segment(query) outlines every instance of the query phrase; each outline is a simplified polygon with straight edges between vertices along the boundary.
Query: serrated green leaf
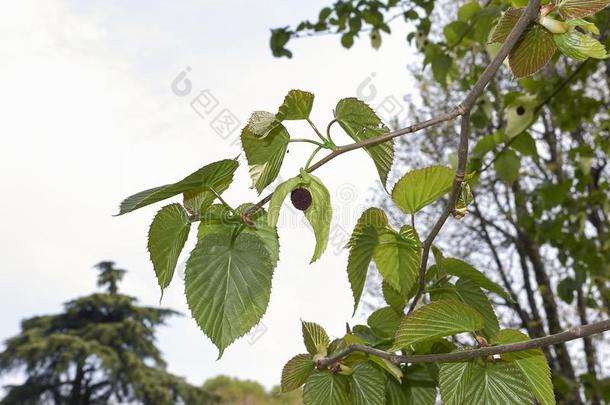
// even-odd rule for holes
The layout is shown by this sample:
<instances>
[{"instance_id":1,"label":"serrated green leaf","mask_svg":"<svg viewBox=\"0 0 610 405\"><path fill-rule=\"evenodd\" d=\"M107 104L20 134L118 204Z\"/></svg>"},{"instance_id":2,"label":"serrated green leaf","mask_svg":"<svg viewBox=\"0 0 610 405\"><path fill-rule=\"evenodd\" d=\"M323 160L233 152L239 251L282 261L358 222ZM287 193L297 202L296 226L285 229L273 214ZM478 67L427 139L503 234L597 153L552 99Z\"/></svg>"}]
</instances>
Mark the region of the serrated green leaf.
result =
<instances>
[{"instance_id":1,"label":"serrated green leaf","mask_svg":"<svg viewBox=\"0 0 610 405\"><path fill-rule=\"evenodd\" d=\"M162 291L168 287L173 277L178 258L188 237L191 223L185 211L181 205L176 203L165 206L157 213L150 226L148 237L148 248L159 285Z\"/></svg>"},{"instance_id":2,"label":"serrated green leaf","mask_svg":"<svg viewBox=\"0 0 610 405\"><path fill-rule=\"evenodd\" d=\"M536 143L532 136L528 132L524 132L519 135L511 142L510 147L519 152L525 156L537 156L537 150Z\"/></svg>"},{"instance_id":3,"label":"serrated green leaf","mask_svg":"<svg viewBox=\"0 0 610 405\"><path fill-rule=\"evenodd\" d=\"M219 358L232 342L246 333L259 322L267 307L269 300L274 266L269 252L261 239L253 235L243 232L234 237L233 232L207 234L199 241L188 259L185 275L185 285L187 302L193 316L201 329L219 349Z\"/></svg>"},{"instance_id":4,"label":"serrated green leaf","mask_svg":"<svg viewBox=\"0 0 610 405\"><path fill-rule=\"evenodd\" d=\"M367 323L376 334L382 337L393 337L395 334L401 322L402 314L397 312L392 307L383 307L373 312L367 319Z\"/></svg>"},{"instance_id":5,"label":"serrated green leaf","mask_svg":"<svg viewBox=\"0 0 610 405\"><path fill-rule=\"evenodd\" d=\"M320 354L326 356L328 347L330 343L329 337L325 331L321 326L316 323L302 321L302 332L304 343L308 352L313 355Z\"/></svg>"},{"instance_id":6,"label":"serrated green leaf","mask_svg":"<svg viewBox=\"0 0 610 405\"><path fill-rule=\"evenodd\" d=\"M238 166L238 161L228 159L212 163L203 167L176 183L162 186L142 191L129 197L122 201L118 215L124 214L182 193L194 190L200 190L204 187L210 187L216 189L222 189L222 186L231 181L234 173Z\"/></svg>"},{"instance_id":7,"label":"serrated green leaf","mask_svg":"<svg viewBox=\"0 0 610 405\"><path fill-rule=\"evenodd\" d=\"M501 43L505 42L508 36L513 29L523 12L523 9L519 8L509 8L502 16L495 27L489 39L488 43Z\"/></svg>"},{"instance_id":8,"label":"serrated green leaf","mask_svg":"<svg viewBox=\"0 0 610 405\"><path fill-rule=\"evenodd\" d=\"M524 351L501 354L502 359L508 361L513 362L519 369L527 381L531 390L541 405L555 405L555 399L551 377L551 372L544 354L541 349L530 349ZM499 332L496 336L494 342L501 345L530 340L528 336L516 330L507 329Z\"/></svg>"},{"instance_id":9,"label":"serrated green leaf","mask_svg":"<svg viewBox=\"0 0 610 405\"><path fill-rule=\"evenodd\" d=\"M379 243L375 249L373 254L373 258L378 269L383 278L391 287L400 292L404 297L408 296L417 281L421 256L421 244L416 234L410 231L411 227L407 226L400 233L387 230L383 233L379 235Z\"/></svg>"},{"instance_id":10,"label":"serrated green leaf","mask_svg":"<svg viewBox=\"0 0 610 405\"><path fill-rule=\"evenodd\" d=\"M608 57L606 49L604 45L596 39L590 36L580 32L575 29L573 29L563 34L554 35L553 38L557 46L562 53L567 56L578 61L583 61L589 58L604 59Z\"/></svg>"},{"instance_id":11,"label":"serrated green leaf","mask_svg":"<svg viewBox=\"0 0 610 405\"><path fill-rule=\"evenodd\" d=\"M519 176L521 161L520 157L513 151L508 149L499 153L496 158L494 162L494 168L498 177L506 182L507 184L512 185L516 180Z\"/></svg>"},{"instance_id":12,"label":"serrated green leaf","mask_svg":"<svg viewBox=\"0 0 610 405\"><path fill-rule=\"evenodd\" d=\"M454 258L443 258L443 264L446 272L451 275L461 278L466 278L472 280L475 284L484 289L497 294L507 300L511 299L509 294L499 285L488 278L481 272L469 264L461 260Z\"/></svg>"},{"instance_id":13,"label":"serrated green leaf","mask_svg":"<svg viewBox=\"0 0 610 405\"><path fill-rule=\"evenodd\" d=\"M357 142L387 134L389 130L371 108L365 103L355 98L347 98L339 101L335 110L335 117L337 121L344 130L353 140ZM377 169L382 185L385 187L388 175L392 165L394 156L394 145L392 139L379 145L371 146L365 148L366 152L371 156Z\"/></svg>"},{"instance_id":14,"label":"serrated green leaf","mask_svg":"<svg viewBox=\"0 0 610 405\"><path fill-rule=\"evenodd\" d=\"M286 363L282 371L281 384L281 388L282 392L288 392L297 389L303 385L314 370L315 366L312 355L308 354L300 354L295 356Z\"/></svg>"},{"instance_id":15,"label":"serrated green leaf","mask_svg":"<svg viewBox=\"0 0 610 405\"><path fill-rule=\"evenodd\" d=\"M202 211L209 207L217 198L216 194L220 195L229 188L233 180L233 175L219 179L214 186L212 191L207 185L199 188L183 192L183 205L191 215L200 215Z\"/></svg>"},{"instance_id":16,"label":"serrated green leaf","mask_svg":"<svg viewBox=\"0 0 610 405\"><path fill-rule=\"evenodd\" d=\"M512 363L500 361L498 362L485 362L484 367L477 364L473 365L465 397L463 404L516 405L520 405L531 403L533 399L530 390L519 369Z\"/></svg>"},{"instance_id":17,"label":"serrated green leaf","mask_svg":"<svg viewBox=\"0 0 610 405\"><path fill-rule=\"evenodd\" d=\"M577 18L590 16L610 5L610 0L559 0L557 3L557 7L561 16L567 20Z\"/></svg>"},{"instance_id":18,"label":"serrated green leaf","mask_svg":"<svg viewBox=\"0 0 610 405\"><path fill-rule=\"evenodd\" d=\"M303 120L309 118L312 108L314 99L314 95L310 92L299 90L291 90L286 96L283 103L279 108L279 110L276 116L278 120Z\"/></svg>"},{"instance_id":19,"label":"serrated green leaf","mask_svg":"<svg viewBox=\"0 0 610 405\"><path fill-rule=\"evenodd\" d=\"M354 405L385 405L385 385L386 375L372 363L366 362L355 365L353 369L351 384L351 399L350 403Z\"/></svg>"},{"instance_id":20,"label":"serrated green leaf","mask_svg":"<svg viewBox=\"0 0 610 405\"><path fill-rule=\"evenodd\" d=\"M386 359L382 358L373 355L369 355L369 360L373 362L383 369L399 382L403 379L403 373L400 367Z\"/></svg>"},{"instance_id":21,"label":"serrated green leaf","mask_svg":"<svg viewBox=\"0 0 610 405\"><path fill-rule=\"evenodd\" d=\"M537 72L545 66L554 54L557 48L553 39L553 34L539 24L533 24L527 30L509 54L509 65L515 78L520 78L529 76Z\"/></svg>"},{"instance_id":22,"label":"serrated green leaf","mask_svg":"<svg viewBox=\"0 0 610 405\"><path fill-rule=\"evenodd\" d=\"M330 195L327 189L321 181L315 176L309 174L307 176L310 180L309 185L305 187L311 192L312 202L310 206L304 213L314 231L316 242L315 250L310 263L312 263L319 259L326 248L329 240L330 226L332 219L332 208L330 200Z\"/></svg>"},{"instance_id":23,"label":"serrated green leaf","mask_svg":"<svg viewBox=\"0 0 610 405\"><path fill-rule=\"evenodd\" d=\"M322 372L314 372L308 378L304 388L303 397L304 405L349 405L349 400L350 386L348 377L324 371Z\"/></svg>"},{"instance_id":24,"label":"serrated green leaf","mask_svg":"<svg viewBox=\"0 0 610 405\"><path fill-rule=\"evenodd\" d=\"M441 395L444 405L458 405L465 404L464 402L473 367L473 362L456 362L454 363L441 363L439 374L439 386Z\"/></svg>"},{"instance_id":25,"label":"serrated green leaf","mask_svg":"<svg viewBox=\"0 0 610 405\"><path fill-rule=\"evenodd\" d=\"M403 319L395 337L395 342L392 351L405 348L415 343L436 338L467 332L472 332L483 327L483 320L479 313L467 305L456 301L441 300L430 303L414 311Z\"/></svg>"},{"instance_id":26,"label":"serrated green leaf","mask_svg":"<svg viewBox=\"0 0 610 405\"><path fill-rule=\"evenodd\" d=\"M350 250L349 252L347 269L348 277L354 298L354 313L356 312L365 284L369 266L372 259L374 250L379 242L378 233L387 226L388 222L385 212L377 208L369 208L362 213L355 226L349 241L347 245Z\"/></svg>"},{"instance_id":27,"label":"serrated green leaf","mask_svg":"<svg viewBox=\"0 0 610 405\"><path fill-rule=\"evenodd\" d=\"M412 214L420 210L427 205L435 201L451 190L454 176L454 171L450 168L443 166L431 166L425 168L414 170L406 174L397 182L392 191L392 199L396 205L406 213Z\"/></svg>"},{"instance_id":28,"label":"serrated green leaf","mask_svg":"<svg viewBox=\"0 0 610 405\"><path fill-rule=\"evenodd\" d=\"M276 118L274 114L262 111L258 111L253 113L248 123L242 131L241 136L242 147L245 152L253 185L259 193L274 180L278 176L286 151L290 138L286 129Z\"/></svg>"}]
</instances>

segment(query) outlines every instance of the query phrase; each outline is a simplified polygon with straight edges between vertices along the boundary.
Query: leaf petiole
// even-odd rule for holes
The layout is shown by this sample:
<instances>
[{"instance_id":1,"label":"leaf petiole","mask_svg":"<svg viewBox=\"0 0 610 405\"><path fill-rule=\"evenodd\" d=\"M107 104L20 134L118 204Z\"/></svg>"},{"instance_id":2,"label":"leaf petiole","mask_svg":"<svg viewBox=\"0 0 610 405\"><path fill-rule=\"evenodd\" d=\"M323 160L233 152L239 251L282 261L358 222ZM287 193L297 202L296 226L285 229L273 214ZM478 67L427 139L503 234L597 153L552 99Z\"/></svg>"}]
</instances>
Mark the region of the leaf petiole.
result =
<instances>
[{"instance_id":1,"label":"leaf petiole","mask_svg":"<svg viewBox=\"0 0 610 405\"><path fill-rule=\"evenodd\" d=\"M235 213L235 209L232 208L221 196L214 188L210 187L210 190L220 202L234 214Z\"/></svg>"}]
</instances>

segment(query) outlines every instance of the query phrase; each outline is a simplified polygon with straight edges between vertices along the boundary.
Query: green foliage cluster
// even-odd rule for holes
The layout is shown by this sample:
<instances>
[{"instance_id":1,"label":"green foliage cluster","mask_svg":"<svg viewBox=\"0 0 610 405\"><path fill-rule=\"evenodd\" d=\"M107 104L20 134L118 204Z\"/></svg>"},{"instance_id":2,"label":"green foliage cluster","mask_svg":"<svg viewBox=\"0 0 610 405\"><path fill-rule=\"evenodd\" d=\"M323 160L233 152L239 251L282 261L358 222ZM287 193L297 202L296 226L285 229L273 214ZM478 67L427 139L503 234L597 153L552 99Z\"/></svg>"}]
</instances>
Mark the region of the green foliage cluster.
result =
<instances>
[{"instance_id":1,"label":"green foliage cluster","mask_svg":"<svg viewBox=\"0 0 610 405\"><path fill-rule=\"evenodd\" d=\"M23 383L6 387L6 394L0 404L104 404L113 402L155 404L174 404L178 402L204 404L216 402L216 398L201 388L191 385L184 380L165 371L165 364L155 343L155 328L177 313L172 310L137 306L135 298L118 293L118 285L124 273L111 262L102 262L97 265L99 271L98 284L108 289L108 293L97 293L66 302L64 312L54 315L45 315L23 320L21 333L5 341L5 349L0 355L0 371L4 373L23 371L28 377Z\"/></svg>"},{"instance_id":2,"label":"green foliage cluster","mask_svg":"<svg viewBox=\"0 0 610 405\"><path fill-rule=\"evenodd\" d=\"M240 379L224 376L217 376L206 380L202 386L204 390L219 397L222 404L229 405L303 405L301 392L297 391L293 391L289 393L281 393L279 387L277 386L268 391L258 382L247 380L238 380Z\"/></svg>"},{"instance_id":3,"label":"green foliage cluster","mask_svg":"<svg viewBox=\"0 0 610 405\"><path fill-rule=\"evenodd\" d=\"M282 390L288 392L303 387L304 404L435 404L438 390L444 404L555 404L556 396L580 403L578 388L561 389L562 380L555 379L555 394L551 370L563 364L559 348L557 365L541 348L457 363L399 366L373 353L351 352L323 367L319 365L355 344L390 353L437 354L529 340L529 336L515 329L502 328L490 296L503 300L508 306L519 310L519 301L509 282L502 287L470 263L444 254L440 246L432 246L435 264L429 267L422 260L422 245L414 219L423 209L444 198L454 185L460 190L450 214L461 220L476 202L472 193L490 175L515 195L514 207L519 238L526 237L518 247L528 252L534 268L539 262L537 243L547 243L559 249L558 260L578 273L580 280L567 278L559 284L559 295L569 302L586 280L590 289L595 285L608 308L608 243L585 235L588 206L601 204L607 214L609 182L593 175L590 164L597 152L609 155L608 114L596 121L589 120L601 106L581 91L578 103L553 100L564 84L549 90L553 78L543 74L519 81L521 88L508 90L494 82L472 113L471 123L477 134L487 131L494 117L503 114L494 130L478 137L469 155L466 178L457 180L455 167L436 164L407 171L387 194L406 221L395 228L382 208L372 207L361 214L349 242L348 276L357 309L372 262L383 278L383 296L387 305L370 314L366 324L348 327L345 336L332 340L320 325L306 321L301 324L306 353L298 354L287 363L282 374ZM322 180L310 173L323 163L311 163L319 151L328 151L327 159L345 151L331 139L331 129L336 123L370 158L386 190L396 148L389 129L368 105L351 97L339 101L324 135L310 119L315 97L307 91L291 90L276 113L256 111L243 130L241 139L254 189L260 193L278 177L289 142L306 142L315 146L298 175L282 183L258 204L244 203L234 208L222 198L238 167L237 159L211 163L178 182L137 193L122 202L120 214L181 194L184 200L161 208L150 226L148 247L161 289L168 286L192 223L199 221L197 242L187 261L185 284L187 300L195 321L223 354L225 349L259 322L268 305L273 274L280 252L276 227L285 198L296 189L305 190L312 199L302 212L313 228L316 244L311 262L318 260L326 249L332 213L329 194ZM489 1L484 7L473 1L460 6L457 19L442 27L443 38L436 42L426 37L434 27L430 18L435 1L340 1L321 11L318 23L304 22L295 29L283 28L272 32L271 47L275 56L291 56L285 46L290 39L309 32L340 32L343 45L349 48L357 34L370 29L372 46L379 48L381 31L389 32L389 13L394 9L420 29L408 37L418 43L435 81L445 90L451 85L462 91L470 88L522 14L523 1ZM599 31L595 24L582 18L597 15L610 0L560 0L546 5L507 58L514 77L532 76L560 53L576 61L607 58L605 47L594 37ZM544 162L536 141L529 131L548 104L562 131L574 130L573 113L601 127L591 135L595 150L585 142L569 151L570 160L579 162L569 176L559 175L559 163L551 145L547 162L557 181L549 177L535 183L535 201L526 201L520 186L523 164ZM543 275L536 274L551 333L558 333L557 309L548 297ZM317 139L292 138L283 121L306 120ZM523 327L530 336L545 333L538 314L524 318ZM597 399L607 394L594 379L587 394ZM418 282L423 265L425 304L418 305ZM458 68L470 54L480 64L466 70ZM562 204L570 204L570 211L554 209ZM409 301L415 310L404 316ZM481 188L493 196L494 188ZM269 201L268 213L261 207Z\"/></svg>"}]
</instances>

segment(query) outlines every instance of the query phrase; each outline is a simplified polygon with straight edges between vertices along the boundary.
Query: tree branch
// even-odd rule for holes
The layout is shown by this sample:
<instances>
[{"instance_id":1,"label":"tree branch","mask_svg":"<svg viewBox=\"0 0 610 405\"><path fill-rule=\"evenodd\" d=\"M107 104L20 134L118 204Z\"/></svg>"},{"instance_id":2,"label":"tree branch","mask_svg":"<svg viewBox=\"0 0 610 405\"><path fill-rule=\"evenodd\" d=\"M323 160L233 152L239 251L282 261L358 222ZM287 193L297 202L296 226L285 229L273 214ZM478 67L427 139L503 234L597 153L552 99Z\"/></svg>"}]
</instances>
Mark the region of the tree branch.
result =
<instances>
[{"instance_id":1,"label":"tree branch","mask_svg":"<svg viewBox=\"0 0 610 405\"><path fill-rule=\"evenodd\" d=\"M318 361L316 367L319 369L325 369L341 360L354 352L361 352L383 358L390 361L395 364L436 363L458 362L498 354L516 352L531 349L540 348L563 343L573 340L586 337L604 332L610 330L610 319L586 325L577 326L556 334L520 342L502 345L484 347L472 350L464 350L450 353L417 355L399 355L370 347L357 344L349 345L347 349L335 356L323 359Z\"/></svg>"}]
</instances>

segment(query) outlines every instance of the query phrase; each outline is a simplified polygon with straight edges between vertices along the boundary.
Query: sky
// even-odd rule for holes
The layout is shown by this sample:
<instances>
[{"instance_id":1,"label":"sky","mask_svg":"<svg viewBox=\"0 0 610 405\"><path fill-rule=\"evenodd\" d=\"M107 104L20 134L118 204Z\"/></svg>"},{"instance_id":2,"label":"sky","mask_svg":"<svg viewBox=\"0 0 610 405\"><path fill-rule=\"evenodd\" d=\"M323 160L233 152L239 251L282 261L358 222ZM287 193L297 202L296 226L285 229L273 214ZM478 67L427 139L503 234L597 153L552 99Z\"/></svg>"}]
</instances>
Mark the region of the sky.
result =
<instances>
[{"instance_id":1,"label":"sky","mask_svg":"<svg viewBox=\"0 0 610 405\"><path fill-rule=\"evenodd\" d=\"M139 297L140 303L158 307L160 294L146 247L148 225L161 205L150 206L125 216L113 217L122 198L142 190L178 180L206 164L240 154L239 132L253 110L275 111L291 88L312 91L316 96L312 117L319 127L325 127L339 98L355 96L365 99L383 115L387 101L401 109L403 96L414 86L405 66L418 62L414 50L407 45L405 24L394 24L395 35L385 36L381 50L373 50L364 36L349 52L341 47L336 36L323 36L290 42L293 59L274 59L268 47L269 29L313 18L330 0L293 1L184 1L138 0L130 1L22 0L5 3L0 18L0 168L3 187L0 203L0 261L3 266L0 335L1 341L17 333L22 318L60 311L63 301L95 291L94 263L109 259L128 271L121 292ZM282 365L294 355L304 351L300 333L300 320L317 321L334 337L343 335L346 320L352 323L368 314L362 312L352 319L353 301L346 274L347 253L343 248L356 221L379 182L372 161L360 150L342 156L315 172L330 189L334 212L329 248L320 260L309 266L315 239L296 212L286 207L280 224L281 256L274 275L271 301L258 329L229 347L219 361L217 350L189 316L183 291L182 264L160 304L184 313L159 330L158 342L171 371L197 384L219 373L258 381L269 387L279 383ZM256 200L243 156L235 180L224 196L233 204ZM296 175L309 153L308 145L291 146L280 176L285 179ZM234 130L215 130L213 120L220 114L229 114L240 123ZM294 137L315 137L308 128L298 123L289 123L288 128ZM203 98L214 101L211 113L191 105ZM195 240L193 233L178 263L184 262ZM333 134L339 144L350 142L338 129Z\"/></svg>"}]
</instances>

